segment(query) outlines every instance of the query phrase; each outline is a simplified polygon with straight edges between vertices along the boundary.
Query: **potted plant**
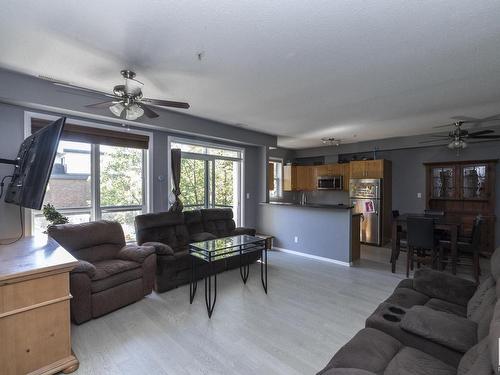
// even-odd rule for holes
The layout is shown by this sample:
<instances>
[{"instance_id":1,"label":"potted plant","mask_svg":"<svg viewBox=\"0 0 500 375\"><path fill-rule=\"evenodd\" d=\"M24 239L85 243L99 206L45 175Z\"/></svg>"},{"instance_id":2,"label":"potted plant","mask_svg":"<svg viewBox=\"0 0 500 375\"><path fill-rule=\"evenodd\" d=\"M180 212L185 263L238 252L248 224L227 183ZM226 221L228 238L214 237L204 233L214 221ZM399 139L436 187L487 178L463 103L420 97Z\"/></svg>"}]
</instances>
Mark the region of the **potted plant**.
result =
<instances>
[{"instance_id":1,"label":"potted plant","mask_svg":"<svg viewBox=\"0 0 500 375\"><path fill-rule=\"evenodd\" d=\"M65 216L58 212L52 204L48 203L43 206L42 212L45 218L48 222L49 223L47 227L48 228L53 225L64 224L68 223L69 219ZM43 232L47 234L47 231Z\"/></svg>"}]
</instances>

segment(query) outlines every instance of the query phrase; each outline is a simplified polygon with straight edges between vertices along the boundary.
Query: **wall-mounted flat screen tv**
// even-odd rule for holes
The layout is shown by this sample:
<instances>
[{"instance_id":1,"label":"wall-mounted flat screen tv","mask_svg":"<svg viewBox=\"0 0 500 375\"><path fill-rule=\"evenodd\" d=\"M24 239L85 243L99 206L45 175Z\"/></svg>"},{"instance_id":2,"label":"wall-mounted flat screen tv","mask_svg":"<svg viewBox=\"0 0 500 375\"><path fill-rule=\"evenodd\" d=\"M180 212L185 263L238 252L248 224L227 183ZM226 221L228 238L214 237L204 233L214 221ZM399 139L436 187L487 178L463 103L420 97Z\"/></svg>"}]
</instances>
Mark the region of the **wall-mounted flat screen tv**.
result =
<instances>
[{"instance_id":1,"label":"wall-mounted flat screen tv","mask_svg":"<svg viewBox=\"0 0 500 375\"><path fill-rule=\"evenodd\" d=\"M43 202L47 186L52 170L53 165L57 152L59 141L67 118L63 117L41 129L25 139L21 145L16 160L10 163L16 165L11 180L7 188L5 199L6 202L33 209L40 210Z\"/></svg>"}]
</instances>

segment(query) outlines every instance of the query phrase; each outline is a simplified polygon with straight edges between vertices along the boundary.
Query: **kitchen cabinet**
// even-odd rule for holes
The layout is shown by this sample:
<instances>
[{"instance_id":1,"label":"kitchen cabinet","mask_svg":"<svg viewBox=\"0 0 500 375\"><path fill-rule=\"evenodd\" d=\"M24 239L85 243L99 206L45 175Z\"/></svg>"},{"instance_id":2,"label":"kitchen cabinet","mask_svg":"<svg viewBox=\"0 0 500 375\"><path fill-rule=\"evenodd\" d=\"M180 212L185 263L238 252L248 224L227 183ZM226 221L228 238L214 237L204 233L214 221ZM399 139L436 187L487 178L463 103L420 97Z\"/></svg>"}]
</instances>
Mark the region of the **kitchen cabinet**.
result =
<instances>
[{"instance_id":1,"label":"kitchen cabinet","mask_svg":"<svg viewBox=\"0 0 500 375\"><path fill-rule=\"evenodd\" d=\"M377 179L384 178L384 160L380 159L381 160L374 160L352 161L349 163L350 167L350 178L366 178Z\"/></svg>"},{"instance_id":2,"label":"kitchen cabinet","mask_svg":"<svg viewBox=\"0 0 500 375\"><path fill-rule=\"evenodd\" d=\"M310 191L315 190L316 186L314 176L315 178L314 166L297 166L296 181L296 190L303 191Z\"/></svg>"},{"instance_id":3,"label":"kitchen cabinet","mask_svg":"<svg viewBox=\"0 0 500 375\"><path fill-rule=\"evenodd\" d=\"M287 165L286 164L283 168L283 190L286 191L293 191L297 190L297 166Z\"/></svg>"},{"instance_id":4,"label":"kitchen cabinet","mask_svg":"<svg viewBox=\"0 0 500 375\"><path fill-rule=\"evenodd\" d=\"M268 189L269 191L273 191L275 187L274 184L274 163L268 163L268 171L267 169L268 175Z\"/></svg>"}]
</instances>

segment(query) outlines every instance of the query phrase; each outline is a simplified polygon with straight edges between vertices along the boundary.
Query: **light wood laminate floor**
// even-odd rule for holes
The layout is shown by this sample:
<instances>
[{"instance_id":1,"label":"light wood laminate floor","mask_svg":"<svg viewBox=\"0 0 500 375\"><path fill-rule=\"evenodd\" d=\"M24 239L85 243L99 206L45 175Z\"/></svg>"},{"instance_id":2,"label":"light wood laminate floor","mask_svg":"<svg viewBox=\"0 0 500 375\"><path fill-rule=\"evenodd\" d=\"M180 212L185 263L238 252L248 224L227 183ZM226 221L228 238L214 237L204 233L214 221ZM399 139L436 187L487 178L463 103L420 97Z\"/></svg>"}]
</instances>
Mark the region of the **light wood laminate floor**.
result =
<instances>
[{"instance_id":1,"label":"light wood laminate floor","mask_svg":"<svg viewBox=\"0 0 500 375\"><path fill-rule=\"evenodd\" d=\"M73 326L73 349L80 361L80 369L74 374L176 374L265 374L314 374L325 365L336 351L364 326L365 320L383 299L387 298L403 276L403 261L399 261L398 274L391 274L388 261L390 249L364 247L361 263L351 268L275 251L269 252L269 295L264 293L260 280L260 264L251 265L249 281L244 285L237 269L219 275L217 301L212 319L208 318L204 300L203 283L199 283L194 304L189 305L189 285L161 294L153 294L134 304L79 326Z\"/></svg>"}]
</instances>

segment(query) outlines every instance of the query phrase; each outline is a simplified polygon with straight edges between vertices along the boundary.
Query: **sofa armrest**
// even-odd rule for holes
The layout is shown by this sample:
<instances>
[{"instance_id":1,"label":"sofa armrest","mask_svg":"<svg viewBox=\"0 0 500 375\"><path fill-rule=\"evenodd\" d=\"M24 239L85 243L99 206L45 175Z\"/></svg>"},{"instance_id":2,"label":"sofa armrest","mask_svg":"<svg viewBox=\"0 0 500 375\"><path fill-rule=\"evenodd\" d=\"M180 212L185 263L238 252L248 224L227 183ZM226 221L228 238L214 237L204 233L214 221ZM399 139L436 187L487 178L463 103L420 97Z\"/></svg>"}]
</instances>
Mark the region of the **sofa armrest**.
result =
<instances>
[{"instance_id":1,"label":"sofa armrest","mask_svg":"<svg viewBox=\"0 0 500 375\"><path fill-rule=\"evenodd\" d=\"M477 324L471 320L446 312L434 310L425 306L414 306L408 309L400 324L401 328L406 331L442 345L462 353L464 353L477 343Z\"/></svg>"},{"instance_id":2,"label":"sofa armrest","mask_svg":"<svg viewBox=\"0 0 500 375\"><path fill-rule=\"evenodd\" d=\"M77 263L76 267L71 270L71 273L86 273L91 280L94 277L96 273L96 269L94 265L86 261L82 260L78 260L78 265Z\"/></svg>"},{"instance_id":3,"label":"sofa armrest","mask_svg":"<svg viewBox=\"0 0 500 375\"><path fill-rule=\"evenodd\" d=\"M133 261L139 263L143 263L146 258L150 255L155 254L155 247L150 246L127 245L121 249L117 254L116 258L123 260Z\"/></svg>"},{"instance_id":4,"label":"sofa armrest","mask_svg":"<svg viewBox=\"0 0 500 375\"><path fill-rule=\"evenodd\" d=\"M146 242L141 245L144 246L154 247L155 251L157 255L174 255L174 252L172 248L168 245L163 243L157 242Z\"/></svg>"},{"instance_id":5,"label":"sofa armrest","mask_svg":"<svg viewBox=\"0 0 500 375\"><path fill-rule=\"evenodd\" d=\"M232 236L242 235L246 235L255 236L256 232L256 230L252 228L242 227L236 227L231 233Z\"/></svg>"},{"instance_id":6,"label":"sofa armrest","mask_svg":"<svg viewBox=\"0 0 500 375\"><path fill-rule=\"evenodd\" d=\"M477 289L477 285L472 281L464 279L438 271L430 269L421 269L416 271L413 281L413 286L415 290L428 296L434 298L438 298L446 301L464 306L466 306L468 302Z\"/></svg>"}]
</instances>

